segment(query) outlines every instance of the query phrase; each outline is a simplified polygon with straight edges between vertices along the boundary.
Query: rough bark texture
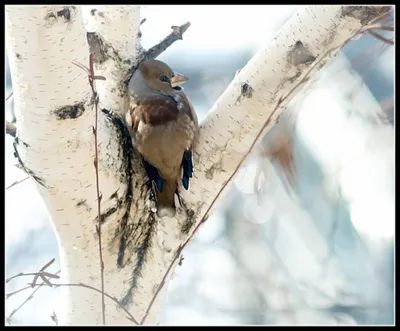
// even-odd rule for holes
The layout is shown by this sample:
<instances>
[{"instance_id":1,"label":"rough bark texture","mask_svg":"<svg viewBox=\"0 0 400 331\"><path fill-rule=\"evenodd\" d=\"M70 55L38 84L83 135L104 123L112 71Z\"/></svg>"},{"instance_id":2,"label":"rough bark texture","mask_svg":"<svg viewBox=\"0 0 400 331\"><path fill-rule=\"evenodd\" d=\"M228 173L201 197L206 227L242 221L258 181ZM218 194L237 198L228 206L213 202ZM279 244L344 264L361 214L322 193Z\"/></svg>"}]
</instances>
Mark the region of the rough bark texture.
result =
<instances>
[{"instance_id":1,"label":"rough bark texture","mask_svg":"<svg viewBox=\"0 0 400 331\"><path fill-rule=\"evenodd\" d=\"M103 256L105 267L105 292L119 299L135 318L140 320L144 315L169 266L175 261L166 280L166 286L177 262L181 247L202 219L206 218L228 184L261 131L266 132L274 125L285 106L295 94L291 92L313 68L320 68L337 52L341 45L378 15L388 10L388 7L367 7L311 6L300 9L282 28L273 40L262 48L237 75L203 121L195 150L195 172L190 190L182 195L184 203L174 219L157 219L153 199L144 182L144 173L127 131L118 115L124 112L127 106L125 94L127 76L140 57L142 50L138 39L140 21L139 6L82 6L38 6L32 7L6 6L7 46L16 104L17 124L16 156L25 169L34 179L48 210L59 240L63 278L68 282L83 283L100 288L99 253L95 225L97 221L93 135L94 107L86 73L72 64L74 60L88 66L89 47L94 54L96 74L105 76L107 80L97 82L101 108L99 126L99 173L102 196L101 207L103 218ZM74 287L65 291L64 311L57 312L61 324L101 324L101 299L98 293L84 288ZM123 311L110 300L106 300L106 324L130 324ZM155 323L163 301L164 286L145 322Z\"/></svg>"}]
</instances>

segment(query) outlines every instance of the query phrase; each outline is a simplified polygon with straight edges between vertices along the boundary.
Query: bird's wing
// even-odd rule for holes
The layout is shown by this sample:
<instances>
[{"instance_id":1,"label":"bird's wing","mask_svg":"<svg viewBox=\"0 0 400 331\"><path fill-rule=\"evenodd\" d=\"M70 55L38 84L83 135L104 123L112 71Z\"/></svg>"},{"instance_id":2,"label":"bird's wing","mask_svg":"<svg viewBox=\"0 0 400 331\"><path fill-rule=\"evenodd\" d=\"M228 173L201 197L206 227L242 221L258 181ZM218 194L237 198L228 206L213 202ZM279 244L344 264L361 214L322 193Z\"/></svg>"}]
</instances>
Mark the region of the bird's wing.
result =
<instances>
[{"instance_id":1,"label":"bird's wing","mask_svg":"<svg viewBox=\"0 0 400 331\"><path fill-rule=\"evenodd\" d=\"M180 91L176 91L176 93L179 97L181 101L183 104L182 111L186 112L188 116L192 119L195 124L196 127L198 127L198 120L197 115L192 104L185 94L183 90L178 90Z\"/></svg>"}]
</instances>

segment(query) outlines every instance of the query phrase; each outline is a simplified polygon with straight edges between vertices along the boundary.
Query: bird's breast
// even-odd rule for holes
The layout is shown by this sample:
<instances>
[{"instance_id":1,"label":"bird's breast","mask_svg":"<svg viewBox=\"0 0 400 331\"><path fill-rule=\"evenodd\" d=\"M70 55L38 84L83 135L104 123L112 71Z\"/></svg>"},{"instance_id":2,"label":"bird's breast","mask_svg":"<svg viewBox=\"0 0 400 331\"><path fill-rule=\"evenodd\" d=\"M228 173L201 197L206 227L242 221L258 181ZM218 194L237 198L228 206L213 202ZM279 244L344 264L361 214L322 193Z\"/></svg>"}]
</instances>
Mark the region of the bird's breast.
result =
<instances>
[{"instance_id":1,"label":"bird's breast","mask_svg":"<svg viewBox=\"0 0 400 331\"><path fill-rule=\"evenodd\" d=\"M171 120L164 123L155 125L151 123L147 123L140 119L136 132L135 139L139 144L149 144L153 145L164 144L168 144L173 149L182 149L184 150L190 148L193 141L196 130L196 128L192 120L185 114L180 114L175 120Z\"/></svg>"}]
</instances>

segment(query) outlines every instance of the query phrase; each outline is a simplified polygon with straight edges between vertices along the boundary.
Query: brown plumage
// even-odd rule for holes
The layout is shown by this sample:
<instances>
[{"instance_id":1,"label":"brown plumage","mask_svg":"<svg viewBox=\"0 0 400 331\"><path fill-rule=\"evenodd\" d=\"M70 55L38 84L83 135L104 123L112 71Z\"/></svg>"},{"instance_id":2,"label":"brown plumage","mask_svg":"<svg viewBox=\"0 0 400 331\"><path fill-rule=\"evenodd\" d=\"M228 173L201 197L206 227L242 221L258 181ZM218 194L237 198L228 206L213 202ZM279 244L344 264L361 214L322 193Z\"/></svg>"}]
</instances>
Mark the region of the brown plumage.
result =
<instances>
[{"instance_id":1,"label":"brown plumage","mask_svg":"<svg viewBox=\"0 0 400 331\"><path fill-rule=\"evenodd\" d=\"M130 107L125 119L131 130L136 147L143 157L146 171L157 198L158 215L161 217L165 215L174 216L175 212L175 193L177 193L177 182L181 177L184 188L189 189L189 179L192 175L192 160L191 149L198 127L197 116L190 102L179 85L188 80L185 76L174 73L170 67L161 61L151 60L141 63L129 82Z\"/></svg>"}]
</instances>

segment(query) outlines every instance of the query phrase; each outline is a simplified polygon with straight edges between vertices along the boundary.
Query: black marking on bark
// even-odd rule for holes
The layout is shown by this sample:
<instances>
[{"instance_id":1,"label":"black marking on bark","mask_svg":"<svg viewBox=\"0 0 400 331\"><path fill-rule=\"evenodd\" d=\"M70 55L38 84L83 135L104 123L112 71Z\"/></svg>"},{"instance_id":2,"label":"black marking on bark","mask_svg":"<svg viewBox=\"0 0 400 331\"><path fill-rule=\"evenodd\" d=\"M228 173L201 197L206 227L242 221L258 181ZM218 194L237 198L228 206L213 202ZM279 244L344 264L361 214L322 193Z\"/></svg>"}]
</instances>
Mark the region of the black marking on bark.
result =
<instances>
[{"instance_id":1,"label":"black marking on bark","mask_svg":"<svg viewBox=\"0 0 400 331\"><path fill-rule=\"evenodd\" d=\"M144 238L141 244L137 250L137 257L136 264L132 272L132 277L129 288L126 294L119 303L124 306L129 305L133 303L134 290L136 290L138 285L138 280L143 276L142 274L143 268L148 259L148 257L153 239L153 236L155 232L156 221L154 215L150 217L145 220L148 226L147 230L144 234Z\"/></svg>"},{"instance_id":2,"label":"black marking on bark","mask_svg":"<svg viewBox=\"0 0 400 331\"><path fill-rule=\"evenodd\" d=\"M64 9L60 11L57 12L57 17L63 17L66 21L70 21L71 19L71 10L75 10L75 8L73 7L64 7Z\"/></svg>"},{"instance_id":3,"label":"black marking on bark","mask_svg":"<svg viewBox=\"0 0 400 331\"><path fill-rule=\"evenodd\" d=\"M70 22L72 14L75 12L75 6L67 6L62 9L62 10L55 12L51 12L46 15L45 18L46 21L50 21L52 19L56 20L61 17L62 18L67 22Z\"/></svg>"},{"instance_id":4,"label":"black marking on bark","mask_svg":"<svg viewBox=\"0 0 400 331\"><path fill-rule=\"evenodd\" d=\"M98 64L100 64L104 62L110 58L117 59L116 63L121 63L122 60L117 51L113 48L111 44L104 41L104 40L101 36L94 32L87 32L87 38L90 52L93 53L93 61ZM99 11L98 15L101 16Z\"/></svg>"},{"instance_id":5,"label":"black marking on bark","mask_svg":"<svg viewBox=\"0 0 400 331\"><path fill-rule=\"evenodd\" d=\"M372 20L381 15L385 13L387 13L391 10L391 6L343 6L342 11L342 15L345 16L349 16L358 20L359 20L362 25L366 25L367 24Z\"/></svg>"},{"instance_id":6,"label":"black marking on bark","mask_svg":"<svg viewBox=\"0 0 400 331\"><path fill-rule=\"evenodd\" d=\"M85 109L85 104L84 102L80 102L73 105L67 105L57 109L52 112L57 116L57 120L75 119L79 117L84 113Z\"/></svg>"},{"instance_id":7,"label":"black marking on bark","mask_svg":"<svg viewBox=\"0 0 400 331\"><path fill-rule=\"evenodd\" d=\"M184 201L181 201L182 205L182 207L186 215L186 217L184 221L180 226L180 232L183 234L187 235L195 224L196 222L196 218L194 210L188 208Z\"/></svg>"},{"instance_id":8,"label":"black marking on bark","mask_svg":"<svg viewBox=\"0 0 400 331\"><path fill-rule=\"evenodd\" d=\"M245 83L243 85L242 83L241 90L241 96L245 97L246 98L250 98L252 97L253 89L249 84Z\"/></svg>"},{"instance_id":9,"label":"black marking on bark","mask_svg":"<svg viewBox=\"0 0 400 331\"><path fill-rule=\"evenodd\" d=\"M133 195L133 189L132 182L133 176L132 161L134 154L133 146L131 137L127 127L124 123L121 118L116 115L105 109L102 109L102 111L108 118L117 131L117 137L119 140L119 145L121 146L122 154L122 158L124 161L124 169L122 169L122 173L126 174L127 190L126 195L123 202L126 208L126 210L121 220L120 225L120 229L118 229L116 235L121 232L124 232L128 222L130 211L132 205ZM119 267L123 267L124 256L127 244L127 238L123 235L121 235L119 245L119 251L118 255L117 264Z\"/></svg>"},{"instance_id":10,"label":"black marking on bark","mask_svg":"<svg viewBox=\"0 0 400 331\"><path fill-rule=\"evenodd\" d=\"M22 160L19 155L17 148L18 142L16 141L13 142L14 151L14 155L17 159L23 170L29 175L40 185L46 188L48 188L45 184L45 183L44 179L36 175L35 174L34 172L25 166Z\"/></svg>"},{"instance_id":11,"label":"black marking on bark","mask_svg":"<svg viewBox=\"0 0 400 331\"><path fill-rule=\"evenodd\" d=\"M23 147L29 148L30 146L30 145L24 142L17 136L16 138L15 136L15 140L14 140L16 144L19 144L21 143L25 146Z\"/></svg>"},{"instance_id":12,"label":"black marking on bark","mask_svg":"<svg viewBox=\"0 0 400 331\"><path fill-rule=\"evenodd\" d=\"M121 148L119 152L123 154L118 158L124 160L123 168L119 171L125 174L128 187L123 203L127 208L119 223L119 225L114 234L113 242L117 240L118 249L117 266L122 268L131 261L131 257L134 252L136 259L129 288L121 300L121 305L130 305L133 301L134 292L138 286L138 281L142 276L143 268L150 257L151 249L154 235L157 222L151 204L147 204L150 199L150 192L144 180L144 170L139 155L133 146L131 136L127 127L122 119L117 115L105 109L101 109L108 119L107 123L112 124ZM135 210L141 210L139 214L136 214L134 221L130 217L131 209L133 204L135 204ZM133 201L133 180L135 177L135 201ZM143 176L143 182L140 182L140 176Z\"/></svg>"},{"instance_id":13,"label":"black marking on bark","mask_svg":"<svg viewBox=\"0 0 400 331\"><path fill-rule=\"evenodd\" d=\"M310 51L306 48L300 40L298 40L290 49L288 52L288 60L292 65L297 66L302 64L309 65L315 61L316 57L312 55Z\"/></svg>"},{"instance_id":14,"label":"black marking on bark","mask_svg":"<svg viewBox=\"0 0 400 331\"><path fill-rule=\"evenodd\" d=\"M92 16L95 16L95 14L97 10L98 9L91 9L90 13L91 13Z\"/></svg>"},{"instance_id":15,"label":"black marking on bark","mask_svg":"<svg viewBox=\"0 0 400 331\"><path fill-rule=\"evenodd\" d=\"M240 103L242 98L252 98L253 91L254 91L252 87L247 83L242 83L240 87L240 94L235 102Z\"/></svg>"},{"instance_id":16,"label":"black marking on bark","mask_svg":"<svg viewBox=\"0 0 400 331\"><path fill-rule=\"evenodd\" d=\"M118 200L118 193L119 189L118 189L110 196L109 200L115 199Z\"/></svg>"},{"instance_id":17,"label":"black marking on bark","mask_svg":"<svg viewBox=\"0 0 400 331\"><path fill-rule=\"evenodd\" d=\"M291 83L294 83L295 80L301 76L301 71L298 71L294 76L290 77L288 77L288 81Z\"/></svg>"},{"instance_id":18,"label":"black marking on bark","mask_svg":"<svg viewBox=\"0 0 400 331\"><path fill-rule=\"evenodd\" d=\"M93 32L88 32L87 34L87 38L90 50L90 51L93 55L93 61L96 63L100 64L104 62L107 58L107 50L104 44L103 40L97 33Z\"/></svg>"},{"instance_id":19,"label":"black marking on bark","mask_svg":"<svg viewBox=\"0 0 400 331\"><path fill-rule=\"evenodd\" d=\"M86 199L82 199L78 201L76 205L78 207L82 206L83 204L83 206L87 205L87 201Z\"/></svg>"},{"instance_id":20,"label":"black marking on bark","mask_svg":"<svg viewBox=\"0 0 400 331\"><path fill-rule=\"evenodd\" d=\"M212 180L214 175L215 171L218 171L223 172L224 171L222 163L222 159L219 160L219 161L212 164L211 167L205 170L205 175L207 179Z\"/></svg>"},{"instance_id":21,"label":"black marking on bark","mask_svg":"<svg viewBox=\"0 0 400 331\"><path fill-rule=\"evenodd\" d=\"M102 214L101 215L102 224L112 215L121 209L121 208L125 202L125 200L124 198L120 198L118 197L118 193L119 189L118 189L110 196L109 200L115 199L115 205L107 210ZM96 223L98 223L98 216L97 216L94 221Z\"/></svg>"},{"instance_id":22,"label":"black marking on bark","mask_svg":"<svg viewBox=\"0 0 400 331\"><path fill-rule=\"evenodd\" d=\"M107 219L112 215L118 211L121 207L124 201L123 199L119 199L116 206L110 208L103 213L101 215L101 223L104 224ZM98 223L98 215L94 220L93 222L96 223Z\"/></svg>"},{"instance_id":23,"label":"black marking on bark","mask_svg":"<svg viewBox=\"0 0 400 331\"><path fill-rule=\"evenodd\" d=\"M77 202L76 207L84 207L87 212L90 213L92 209L93 208L90 208L88 204L86 199L82 199Z\"/></svg>"},{"instance_id":24,"label":"black marking on bark","mask_svg":"<svg viewBox=\"0 0 400 331\"><path fill-rule=\"evenodd\" d=\"M15 53L17 59L21 61L22 60L22 56L18 53Z\"/></svg>"}]
</instances>

